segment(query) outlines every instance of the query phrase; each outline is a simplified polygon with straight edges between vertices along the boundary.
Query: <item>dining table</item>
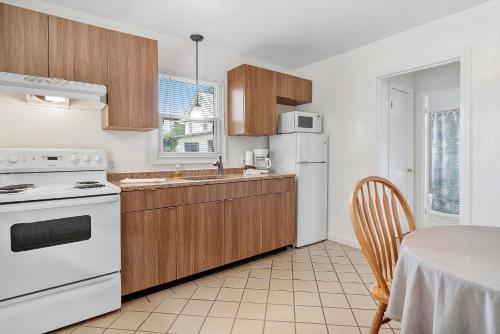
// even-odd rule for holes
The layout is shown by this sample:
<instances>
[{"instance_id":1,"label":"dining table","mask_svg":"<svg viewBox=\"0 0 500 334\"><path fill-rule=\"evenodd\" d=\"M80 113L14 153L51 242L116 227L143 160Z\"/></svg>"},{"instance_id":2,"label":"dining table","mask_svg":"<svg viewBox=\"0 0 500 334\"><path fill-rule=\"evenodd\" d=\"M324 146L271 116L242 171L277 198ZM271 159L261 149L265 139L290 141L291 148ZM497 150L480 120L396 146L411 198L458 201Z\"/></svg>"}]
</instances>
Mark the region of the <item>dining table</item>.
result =
<instances>
[{"instance_id":1,"label":"dining table","mask_svg":"<svg viewBox=\"0 0 500 334\"><path fill-rule=\"evenodd\" d=\"M391 319L401 322L401 334L425 334L429 333L444 334L480 333L500 334L500 227L465 225L451 225L419 229L406 235L400 247L399 256L390 290L389 304L385 316Z\"/></svg>"}]
</instances>

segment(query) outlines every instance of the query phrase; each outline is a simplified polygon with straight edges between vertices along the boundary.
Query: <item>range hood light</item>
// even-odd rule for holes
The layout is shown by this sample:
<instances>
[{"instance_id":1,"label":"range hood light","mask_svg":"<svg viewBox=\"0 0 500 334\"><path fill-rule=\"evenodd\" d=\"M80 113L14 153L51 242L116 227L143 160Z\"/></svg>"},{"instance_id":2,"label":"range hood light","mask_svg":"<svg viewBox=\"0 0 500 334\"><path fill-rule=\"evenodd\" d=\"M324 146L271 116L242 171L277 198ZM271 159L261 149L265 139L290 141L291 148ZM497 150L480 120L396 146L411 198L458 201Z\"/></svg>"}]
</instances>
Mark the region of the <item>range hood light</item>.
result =
<instances>
[{"instance_id":1,"label":"range hood light","mask_svg":"<svg viewBox=\"0 0 500 334\"><path fill-rule=\"evenodd\" d=\"M66 103L68 102L68 98L61 97L55 96L37 96L47 102L52 103Z\"/></svg>"},{"instance_id":2,"label":"range hood light","mask_svg":"<svg viewBox=\"0 0 500 334\"><path fill-rule=\"evenodd\" d=\"M68 107L69 105L69 97L49 96L27 94L26 96L27 104L32 105L48 106L63 107Z\"/></svg>"}]
</instances>

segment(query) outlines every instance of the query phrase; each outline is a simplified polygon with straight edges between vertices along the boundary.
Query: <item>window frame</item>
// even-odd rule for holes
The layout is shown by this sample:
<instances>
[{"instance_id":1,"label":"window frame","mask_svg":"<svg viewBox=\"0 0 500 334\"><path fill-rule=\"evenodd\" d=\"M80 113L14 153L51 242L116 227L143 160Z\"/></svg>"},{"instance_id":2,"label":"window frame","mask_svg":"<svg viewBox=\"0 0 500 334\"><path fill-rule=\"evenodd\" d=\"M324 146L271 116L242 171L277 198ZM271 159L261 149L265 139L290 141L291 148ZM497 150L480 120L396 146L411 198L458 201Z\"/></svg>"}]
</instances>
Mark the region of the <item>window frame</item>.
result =
<instances>
[{"instance_id":1,"label":"window frame","mask_svg":"<svg viewBox=\"0 0 500 334\"><path fill-rule=\"evenodd\" d=\"M164 118L169 118L169 114L161 113L158 106L158 122L159 126L157 132L155 143L155 148L156 156L152 163L155 164L177 164L200 163L210 163L217 160L220 155L225 161L226 142L226 138L224 133L225 129L224 127L225 123L224 87L223 83L201 80L199 80L199 84L214 87L214 111L218 117L214 118L214 135L213 139L215 152L211 153L207 152L163 152L163 122ZM166 77L171 80L181 81L195 84L195 80L185 77L175 75L160 73L158 76L158 87L161 79ZM185 116L177 119L188 119Z\"/></svg>"}]
</instances>

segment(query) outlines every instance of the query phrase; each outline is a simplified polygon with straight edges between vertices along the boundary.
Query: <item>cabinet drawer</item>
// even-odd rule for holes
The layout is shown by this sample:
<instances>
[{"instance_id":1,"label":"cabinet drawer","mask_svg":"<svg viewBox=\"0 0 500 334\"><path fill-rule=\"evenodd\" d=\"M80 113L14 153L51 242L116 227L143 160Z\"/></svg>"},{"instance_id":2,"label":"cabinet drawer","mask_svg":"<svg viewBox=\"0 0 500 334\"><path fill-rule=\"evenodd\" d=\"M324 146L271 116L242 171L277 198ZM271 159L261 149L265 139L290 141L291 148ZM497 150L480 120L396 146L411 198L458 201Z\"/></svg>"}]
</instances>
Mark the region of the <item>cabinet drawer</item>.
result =
<instances>
[{"instance_id":1,"label":"cabinet drawer","mask_svg":"<svg viewBox=\"0 0 500 334\"><path fill-rule=\"evenodd\" d=\"M249 181L229 183L223 184L223 188L224 199L231 199L256 195L260 195L262 191L262 184L260 180L258 181Z\"/></svg>"},{"instance_id":2,"label":"cabinet drawer","mask_svg":"<svg viewBox=\"0 0 500 334\"><path fill-rule=\"evenodd\" d=\"M214 184L210 185L201 185L181 187L176 188L176 201L177 205L181 205L201 203L218 201L223 199L223 193L222 184Z\"/></svg>"},{"instance_id":3,"label":"cabinet drawer","mask_svg":"<svg viewBox=\"0 0 500 334\"><path fill-rule=\"evenodd\" d=\"M175 206L176 204L176 194L177 188L164 188L166 189L147 190L124 192L121 193L121 212L132 212L136 211L154 209Z\"/></svg>"},{"instance_id":4,"label":"cabinet drawer","mask_svg":"<svg viewBox=\"0 0 500 334\"><path fill-rule=\"evenodd\" d=\"M262 194L278 193L285 192L295 191L295 178L291 177L286 177L288 178L273 179L265 180L262 181Z\"/></svg>"}]
</instances>

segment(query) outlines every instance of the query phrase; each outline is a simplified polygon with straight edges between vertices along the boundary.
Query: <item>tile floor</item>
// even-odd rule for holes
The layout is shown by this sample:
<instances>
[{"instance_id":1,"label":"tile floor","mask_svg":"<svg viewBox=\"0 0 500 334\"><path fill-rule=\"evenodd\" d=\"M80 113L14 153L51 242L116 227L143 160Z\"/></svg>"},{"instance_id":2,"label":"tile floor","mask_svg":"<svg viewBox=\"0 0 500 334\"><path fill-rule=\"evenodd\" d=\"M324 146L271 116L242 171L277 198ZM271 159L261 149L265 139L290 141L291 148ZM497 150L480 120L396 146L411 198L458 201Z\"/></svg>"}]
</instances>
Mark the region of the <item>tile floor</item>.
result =
<instances>
[{"instance_id":1,"label":"tile floor","mask_svg":"<svg viewBox=\"0 0 500 334\"><path fill-rule=\"evenodd\" d=\"M330 241L326 241L299 249L290 248L284 251L208 275L204 277L124 303L122 309L54 332L58 334L147 334L151 333L206 334L212 333L255 334L261 333L268 334L363 334L368 332L376 304L368 292L374 278L366 260L359 250ZM381 334L399 333L399 324L391 321L388 325L384 325Z\"/></svg>"}]
</instances>

